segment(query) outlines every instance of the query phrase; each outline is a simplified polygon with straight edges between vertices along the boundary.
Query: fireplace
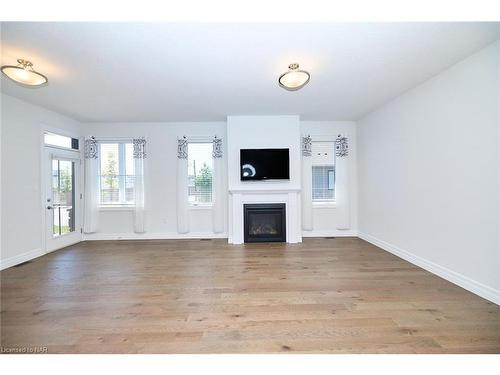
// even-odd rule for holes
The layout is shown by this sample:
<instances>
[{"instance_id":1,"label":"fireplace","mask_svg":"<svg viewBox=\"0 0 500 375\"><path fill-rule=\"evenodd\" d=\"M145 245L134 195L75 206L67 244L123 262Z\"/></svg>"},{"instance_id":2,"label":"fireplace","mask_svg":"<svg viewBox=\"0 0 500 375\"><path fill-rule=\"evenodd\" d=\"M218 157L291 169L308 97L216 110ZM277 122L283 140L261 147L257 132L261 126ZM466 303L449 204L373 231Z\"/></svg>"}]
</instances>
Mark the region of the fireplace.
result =
<instances>
[{"instance_id":1,"label":"fireplace","mask_svg":"<svg viewBox=\"0 0 500 375\"><path fill-rule=\"evenodd\" d=\"M286 207L284 203L274 204L244 204L244 242L286 242Z\"/></svg>"}]
</instances>

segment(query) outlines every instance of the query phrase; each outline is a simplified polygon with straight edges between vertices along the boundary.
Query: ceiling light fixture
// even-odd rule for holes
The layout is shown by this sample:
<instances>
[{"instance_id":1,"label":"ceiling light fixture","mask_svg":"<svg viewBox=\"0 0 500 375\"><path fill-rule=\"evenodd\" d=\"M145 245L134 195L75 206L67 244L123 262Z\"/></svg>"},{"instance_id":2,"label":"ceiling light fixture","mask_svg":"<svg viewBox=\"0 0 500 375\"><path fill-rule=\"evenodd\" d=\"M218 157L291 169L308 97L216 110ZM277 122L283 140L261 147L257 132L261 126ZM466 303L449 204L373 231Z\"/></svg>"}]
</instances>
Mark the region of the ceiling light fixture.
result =
<instances>
[{"instance_id":1,"label":"ceiling light fixture","mask_svg":"<svg viewBox=\"0 0 500 375\"><path fill-rule=\"evenodd\" d=\"M281 75L278 80L279 86L289 91L295 91L301 88L307 84L310 79L310 75L307 71L299 70L299 64L295 63L289 64L289 71Z\"/></svg>"},{"instance_id":2,"label":"ceiling light fixture","mask_svg":"<svg viewBox=\"0 0 500 375\"><path fill-rule=\"evenodd\" d=\"M33 64L29 61L22 59L17 59L18 64L17 66L9 65L5 65L1 67L2 73L6 75L10 79L18 83L29 86L37 86L42 85L48 82L47 77L40 73L36 72L33 68Z\"/></svg>"}]
</instances>

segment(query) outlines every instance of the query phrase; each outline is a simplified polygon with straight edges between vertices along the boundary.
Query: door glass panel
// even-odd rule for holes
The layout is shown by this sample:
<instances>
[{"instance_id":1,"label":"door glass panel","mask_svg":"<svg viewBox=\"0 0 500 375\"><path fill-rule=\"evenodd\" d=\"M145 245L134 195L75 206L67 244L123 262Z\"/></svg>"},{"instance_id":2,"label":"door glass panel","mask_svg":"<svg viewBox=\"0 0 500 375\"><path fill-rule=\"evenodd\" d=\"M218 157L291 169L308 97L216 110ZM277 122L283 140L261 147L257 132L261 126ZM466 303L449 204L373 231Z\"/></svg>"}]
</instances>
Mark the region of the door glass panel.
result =
<instances>
[{"instance_id":1,"label":"door glass panel","mask_svg":"<svg viewBox=\"0 0 500 375\"><path fill-rule=\"evenodd\" d=\"M74 162L65 160L58 160L56 159L52 161L52 190L53 224L53 236L56 237L67 233L74 232L75 228L74 195Z\"/></svg>"}]
</instances>

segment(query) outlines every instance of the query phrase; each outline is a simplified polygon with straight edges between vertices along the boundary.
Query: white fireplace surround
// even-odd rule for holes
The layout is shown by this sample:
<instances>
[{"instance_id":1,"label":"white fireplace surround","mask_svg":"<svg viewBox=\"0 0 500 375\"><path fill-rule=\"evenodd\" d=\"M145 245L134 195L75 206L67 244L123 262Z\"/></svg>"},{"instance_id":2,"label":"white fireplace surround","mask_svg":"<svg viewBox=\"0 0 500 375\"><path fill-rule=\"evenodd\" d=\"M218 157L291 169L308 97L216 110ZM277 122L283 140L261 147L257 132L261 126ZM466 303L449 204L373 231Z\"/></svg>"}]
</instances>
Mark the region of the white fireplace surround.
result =
<instances>
[{"instance_id":1,"label":"white fireplace surround","mask_svg":"<svg viewBox=\"0 0 500 375\"><path fill-rule=\"evenodd\" d=\"M234 244L240 244L244 243L244 204L273 203L284 203L286 207L286 241L289 243L297 243L302 242L300 214L300 189L285 188L280 190L275 189L269 190L259 190L237 189L229 191L229 225L228 242Z\"/></svg>"},{"instance_id":2,"label":"white fireplace surround","mask_svg":"<svg viewBox=\"0 0 500 375\"><path fill-rule=\"evenodd\" d=\"M297 243L302 241L300 196L301 190L300 123L298 116L228 116L227 131L228 165L228 188L229 194L228 217L228 242L234 244L242 244L244 240L244 204L255 204L284 203L286 207L286 242L291 243ZM289 149L290 163L290 180L241 181L240 174L240 149L258 149L260 148L284 148Z\"/></svg>"}]
</instances>

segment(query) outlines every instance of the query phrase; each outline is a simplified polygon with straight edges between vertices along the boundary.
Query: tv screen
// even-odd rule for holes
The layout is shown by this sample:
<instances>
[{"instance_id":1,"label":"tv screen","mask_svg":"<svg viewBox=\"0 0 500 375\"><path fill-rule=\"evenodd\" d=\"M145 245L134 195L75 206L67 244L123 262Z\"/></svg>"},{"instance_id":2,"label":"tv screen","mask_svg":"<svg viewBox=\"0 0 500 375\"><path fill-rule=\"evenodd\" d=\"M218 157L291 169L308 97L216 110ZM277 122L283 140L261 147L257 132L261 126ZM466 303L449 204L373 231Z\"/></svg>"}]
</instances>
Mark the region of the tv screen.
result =
<instances>
[{"instance_id":1,"label":"tv screen","mask_svg":"<svg viewBox=\"0 0 500 375\"><path fill-rule=\"evenodd\" d=\"M241 179L242 181L249 180L284 179L289 179L289 149L240 149L240 167Z\"/></svg>"}]
</instances>

